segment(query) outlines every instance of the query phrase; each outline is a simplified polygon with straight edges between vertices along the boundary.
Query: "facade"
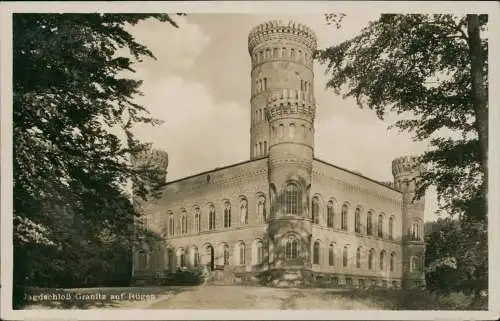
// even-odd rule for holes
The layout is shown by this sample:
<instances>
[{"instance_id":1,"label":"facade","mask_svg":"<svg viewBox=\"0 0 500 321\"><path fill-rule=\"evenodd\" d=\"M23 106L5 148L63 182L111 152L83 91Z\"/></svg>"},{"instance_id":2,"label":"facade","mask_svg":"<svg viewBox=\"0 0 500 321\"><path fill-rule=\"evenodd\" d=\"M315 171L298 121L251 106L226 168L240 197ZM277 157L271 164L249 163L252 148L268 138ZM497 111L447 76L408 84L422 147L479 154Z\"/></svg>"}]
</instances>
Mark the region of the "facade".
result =
<instances>
[{"instance_id":1,"label":"facade","mask_svg":"<svg viewBox=\"0 0 500 321\"><path fill-rule=\"evenodd\" d=\"M166 237L166 241L155 248L140 248L134 255L133 279L137 282L147 281L184 267L204 266L213 271L223 271L231 276L234 281L267 279L273 285L295 285L314 282L343 286L355 286L410 287L423 285L424 277L422 268L425 249L423 238L424 200L412 201L419 172L418 160L414 157L399 157L392 162L394 182L382 183L314 158L314 123L316 107L313 89L313 54L317 46L316 36L310 28L294 22L285 23L272 21L256 26L248 36L248 48L252 63L251 88L250 160L167 183L161 198L143 204L147 228Z\"/></svg>"}]
</instances>

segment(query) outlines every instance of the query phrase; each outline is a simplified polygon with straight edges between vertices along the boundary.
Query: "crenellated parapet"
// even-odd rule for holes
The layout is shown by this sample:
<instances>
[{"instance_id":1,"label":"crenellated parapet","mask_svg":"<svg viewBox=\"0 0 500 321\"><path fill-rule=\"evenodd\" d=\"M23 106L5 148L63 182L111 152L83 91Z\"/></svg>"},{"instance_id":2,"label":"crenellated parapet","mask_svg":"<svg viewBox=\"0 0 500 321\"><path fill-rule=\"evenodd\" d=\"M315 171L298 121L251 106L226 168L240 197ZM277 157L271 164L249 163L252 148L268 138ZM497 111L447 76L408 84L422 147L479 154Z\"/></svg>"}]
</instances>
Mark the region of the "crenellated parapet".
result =
<instances>
[{"instance_id":1,"label":"crenellated parapet","mask_svg":"<svg viewBox=\"0 0 500 321\"><path fill-rule=\"evenodd\" d=\"M312 51L315 51L317 47L317 39L313 30L307 26L293 21L284 22L280 20L272 20L258 25L252 29L248 37L248 48L250 53L252 53L255 46L256 46L260 43L275 39L282 40L287 39L303 43L308 48Z\"/></svg>"},{"instance_id":2,"label":"crenellated parapet","mask_svg":"<svg viewBox=\"0 0 500 321\"><path fill-rule=\"evenodd\" d=\"M143 167L147 167L155 169L160 171L161 175L166 179L168 164L168 154L166 151L158 149L150 149L139 153L132 158L132 163L134 167L138 168Z\"/></svg>"},{"instance_id":3,"label":"crenellated parapet","mask_svg":"<svg viewBox=\"0 0 500 321\"><path fill-rule=\"evenodd\" d=\"M416 172L420 172L423 168L420 162L420 158L416 156L403 156L397 158L392 161L392 172L394 177L406 176L406 175L415 173Z\"/></svg>"},{"instance_id":4,"label":"crenellated parapet","mask_svg":"<svg viewBox=\"0 0 500 321\"><path fill-rule=\"evenodd\" d=\"M313 96L309 93L300 90L286 89L277 90L271 91L268 97L266 109L266 116L269 121L272 121L279 118L288 117L294 115L300 118L305 118L309 121L313 121L315 117L316 105Z\"/></svg>"}]
</instances>

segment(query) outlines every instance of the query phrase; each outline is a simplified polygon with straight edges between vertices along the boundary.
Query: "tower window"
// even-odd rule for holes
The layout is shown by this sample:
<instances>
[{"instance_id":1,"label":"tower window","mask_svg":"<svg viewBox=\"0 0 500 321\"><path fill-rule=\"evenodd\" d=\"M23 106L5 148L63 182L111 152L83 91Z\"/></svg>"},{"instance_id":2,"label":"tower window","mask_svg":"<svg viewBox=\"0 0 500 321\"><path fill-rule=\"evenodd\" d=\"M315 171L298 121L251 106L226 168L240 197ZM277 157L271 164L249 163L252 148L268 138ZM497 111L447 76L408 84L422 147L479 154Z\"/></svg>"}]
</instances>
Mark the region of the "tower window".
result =
<instances>
[{"instance_id":1,"label":"tower window","mask_svg":"<svg viewBox=\"0 0 500 321\"><path fill-rule=\"evenodd\" d=\"M298 215L299 213L299 207L300 195L298 187L295 184L291 183L286 186L284 197L285 195L285 214L292 215Z\"/></svg>"},{"instance_id":2,"label":"tower window","mask_svg":"<svg viewBox=\"0 0 500 321\"><path fill-rule=\"evenodd\" d=\"M289 125L289 135L292 139L295 135L295 124L293 123Z\"/></svg>"},{"instance_id":3,"label":"tower window","mask_svg":"<svg viewBox=\"0 0 500 321\"><path fill-rule=\"evenodd\" d=\"M264 90L267 90L267 78L264 78Z\"/></svg>"},{"instance_id":4,"label":"tower window","mask_svg":"<svg viewBox=\"0 0 500 321\"><path fill-rule=\"evenodd\" d=\"M293 48L291 48L290 58L293 59L295 59L295 49Z\"/></svg>"},{"instance_id":5,"label":"tower window","mask_svg":"<svg viewBox=\"0 0 500 321\"><path fill-rule=\"evenodd\" d=\"M282 48L282 57L285 58L287 57L287 49L286 48Z\"/></svg>"},{"instance_id":6,"label":"tower window","mask_svg":"<svg viewBox=\"0 0 500 321\"><path fill-rule=\"evenodd\" d=\"M288 261L297 259L298 255L298 241L296 237L292 235L291 237L290 235L286 241L285 250L285 256Z\"/></svg>"},{"instance_id":7,"label":"tower window","mask_svg":"<svg viewBox=\"0 0 500 321\"><path fill-rule=\"evenodd\" d=\"M262 142L259 142L259 155L262 155L263 152L262 147Z\"/></svg>"},{"instance_id":8,"label":"tower window","mask_svg":"<svg viewBox=\"0 0 500 321\"><path fill-rule=\"evenodd\" d=\"M282 138L284 135L284 126L283 124L279 124L278 134L279 138Z\"/></svg>"},{"instance_id":9,"label":"tower window","mask_svg":"<svg viewBox=\"0 0 500 321\"><path fill-rule=\"evenodd\" d=\"M274 48L273 51L273 58L278 58L278 48Z\"/></svg>"}]
</instances>

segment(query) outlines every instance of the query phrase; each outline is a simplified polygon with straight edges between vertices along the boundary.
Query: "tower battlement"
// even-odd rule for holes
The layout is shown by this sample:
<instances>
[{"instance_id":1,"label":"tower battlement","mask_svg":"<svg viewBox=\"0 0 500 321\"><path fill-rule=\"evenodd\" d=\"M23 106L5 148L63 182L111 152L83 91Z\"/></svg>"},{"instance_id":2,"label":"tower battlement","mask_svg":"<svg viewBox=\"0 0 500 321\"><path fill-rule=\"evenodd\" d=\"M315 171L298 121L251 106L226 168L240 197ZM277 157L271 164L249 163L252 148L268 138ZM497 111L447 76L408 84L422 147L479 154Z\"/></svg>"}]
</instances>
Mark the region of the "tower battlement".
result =
<instances>
[{"instance_id":1,"label":"tower battlement","mask_svg":"<svg viewBox=\"0 0 500 321\"><path fill-rule=\"evenodd\" d=\"M132 158L132 162L135 167L148 166L154 167L158 169L162 169L166 171L168 167L168 154L166 151L158 149L149 149L151 150L144 151L139 153Z\"/></svg>"},{"instance_id":2,"label":"tower battlement","mask_svg":"<svg viewBox=\"0 0 500 321\"><path fill-rule=\"evenodd\" d=\"M284 89L280 90L276 90L271 92L268 97L266 109L266 117L270 121L281 116L296 114L303 115L313 120L315 116L316 105L313 96L309 93L299 90Z\"/></svg>"},{"instance_id":3,"label":"tower battlement","mask_svg":"<svg viewBox=\"0 0 500 321\"><path fill-rule=\"evenodd\" d=\"M421 172L421 170L425 169L424 165L420 163L420 157L414 156L403 156L397 158L392 161L392 173L395 178L404 176L413 175Z\"/></svg>"},{"instance_id":4,"label":"tower battlement","mask_svg":"<svg viewBox=\"0 0 500 321\"><path fill-rule=\"evenodd\" d=\"M280 20L271 20L258 25L251 30L248 37L248 49L251 54L254 47L260 43L266 41L273 39L280 39L287 38L301 42L309 48L310 50L315 51L317 47L317 39L313 30L307 26L293 21L284 22Z\"/></svg>"}]
</instances>

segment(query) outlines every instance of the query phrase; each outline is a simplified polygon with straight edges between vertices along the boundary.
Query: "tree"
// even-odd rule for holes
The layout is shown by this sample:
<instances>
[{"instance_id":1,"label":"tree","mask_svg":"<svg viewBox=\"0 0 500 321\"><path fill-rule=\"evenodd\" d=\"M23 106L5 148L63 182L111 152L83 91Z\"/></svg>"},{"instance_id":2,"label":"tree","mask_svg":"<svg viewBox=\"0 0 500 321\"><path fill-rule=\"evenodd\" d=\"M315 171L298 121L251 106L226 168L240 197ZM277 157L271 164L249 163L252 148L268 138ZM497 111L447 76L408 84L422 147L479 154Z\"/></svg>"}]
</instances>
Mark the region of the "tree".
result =
<instances>
[{"instance_id":1,"label":"tree","mask_svg":"<svg viewBox=\"0 0 500 321\"><path fill-rule=\"evenodd\" d=\"M168 14L13 14L13 94L14 248L14 306L21 306L24 286L56 282L64 286L88 284L89 279L110 268L110 255L115 252L123 256L138 239L134 222L138 214L125 187L130 181L139 186L147 181L148 171L135 169L130 162L130 158L150 147L136 139L131 131L133 125L141 122L156 125L160 122L150 117L145 107L134 103L134 97L139 94L140 81L120 77L122 71L133 71L132 65L144 57L155 59L153 53L134 39L124 28L128 25L133 25L145 19L151 18L177 26ZM110 129L120 129L126 138L122 139ZM146 189L138 188L143 198L147 198Z\"/></svg>"},{"instance_id":2,"label":"tree","mask_svg":"<svg viewBox=\"0 0 500 321\"><path fill-rule=\"evenodd\" d=\"M483 250L488 246L482 233L486 233L487 215L487 179L488 113L487 90L488 86L487 39L485 35L488 15L474 15L458 16L438 14L434 15L412 14L384 14L377 20L372 22L356 36L335 46L317 52L316 56L325 66L330 78L327 85L345 98L354 97L360 107L367 107L375 111L380 120L390 112L394 112L402 117L392 126L413 133L415 140L430 140L431 149L422 155L421 162L427 165L415 197L421 197L426 189L432 185L436 186L440 209L462 219L464 229L471 228L467 235L479 241ZM470 262L471 268L484 269L487 261ZM339 22L339 17L328 15L327 21Z\"/></svg>"}]
</instances>

